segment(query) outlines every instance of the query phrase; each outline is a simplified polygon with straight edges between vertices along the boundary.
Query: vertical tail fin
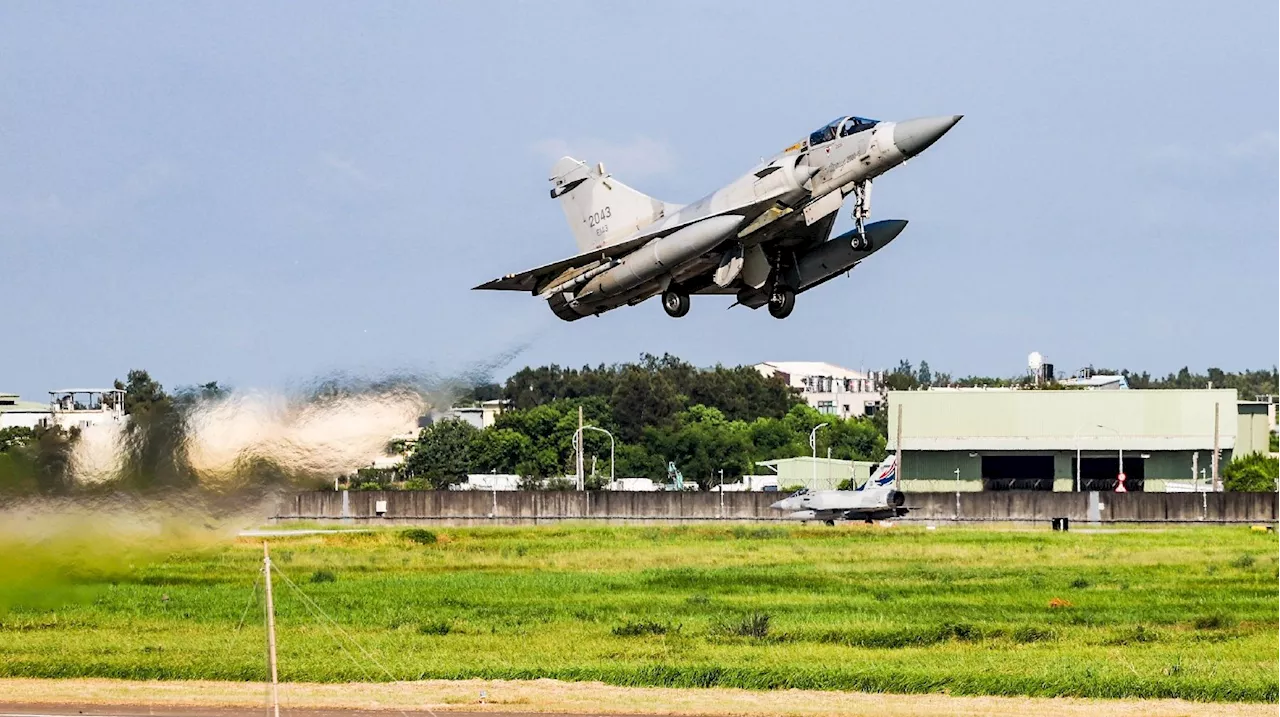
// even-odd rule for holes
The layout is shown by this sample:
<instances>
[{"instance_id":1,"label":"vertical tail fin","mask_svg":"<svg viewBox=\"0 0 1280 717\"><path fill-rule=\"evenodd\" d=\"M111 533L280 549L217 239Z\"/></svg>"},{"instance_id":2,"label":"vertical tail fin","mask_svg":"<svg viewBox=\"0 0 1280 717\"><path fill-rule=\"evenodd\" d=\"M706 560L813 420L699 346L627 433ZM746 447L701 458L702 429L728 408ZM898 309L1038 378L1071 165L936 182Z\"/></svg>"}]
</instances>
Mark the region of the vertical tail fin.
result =
<instances>
[{"instance_id":1,"label":"vertical tail fin","mask_svg":"<svg viewBox=\"0 0 1280 717\"><path fill-rule=\"evenodd\" d=\"M869 480L856 490L862 490L869 487L873 488L877 488L889 486L893 484L896 478L896 455L890 454L871 474Z\"/></svg>"},{"instance_id":2,"label":"vertical tail fin","mask_svg":"<svg viewBox=\"0 0 1280 717\"><path fill-rule=\"evenodd\" d=\"M603 171L603 165L592 168L581 161L564 156L553 166L550 180L553 186L550 196L559 200L580 252L584 252L617 242L673 211L674 207L644 194L614 179Z\"/></svg>"}]
</instances>

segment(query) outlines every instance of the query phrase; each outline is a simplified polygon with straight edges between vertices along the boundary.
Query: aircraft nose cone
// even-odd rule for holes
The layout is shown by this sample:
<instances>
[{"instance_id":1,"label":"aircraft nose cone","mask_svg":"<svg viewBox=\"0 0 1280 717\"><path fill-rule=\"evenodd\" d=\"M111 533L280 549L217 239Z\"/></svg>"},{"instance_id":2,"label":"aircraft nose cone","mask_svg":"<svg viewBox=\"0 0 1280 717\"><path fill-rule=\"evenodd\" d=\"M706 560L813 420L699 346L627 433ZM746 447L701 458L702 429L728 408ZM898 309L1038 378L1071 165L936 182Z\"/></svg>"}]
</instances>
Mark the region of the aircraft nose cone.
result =
<instances>
[{"instance_id":1,"label":"aircraft nose cone","mask_svg":"<svg viewBox=\"0 0 1280 717\"><path fill-rule=\"evenodd\" d=\"M964 115L954 115L914 119L900 122L895 125L893 133L893 141L901 153L907 157L914 157L929 147L960 121Z\"/></svg>"}]
</instances>

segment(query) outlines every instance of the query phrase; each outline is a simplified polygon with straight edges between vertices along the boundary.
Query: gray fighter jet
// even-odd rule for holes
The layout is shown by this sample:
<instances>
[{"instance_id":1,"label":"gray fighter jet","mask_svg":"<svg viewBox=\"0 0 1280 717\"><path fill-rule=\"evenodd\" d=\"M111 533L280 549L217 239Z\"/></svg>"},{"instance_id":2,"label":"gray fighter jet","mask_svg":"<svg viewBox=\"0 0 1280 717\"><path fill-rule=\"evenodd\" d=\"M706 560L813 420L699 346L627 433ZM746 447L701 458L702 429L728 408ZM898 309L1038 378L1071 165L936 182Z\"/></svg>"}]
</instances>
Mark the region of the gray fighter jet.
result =
<instances>
[{"instance_id":1,"label":"gray fighter jet","mask_svg":"<svg viewBox=\"0 0 1280 717\"><path fill-rule=\"evenodd\" d=\"M814 491L802 489L771 505L772 509L787 511L786 519L804 522L820 521L833 526L836 520L854 520L859 519L869 522L873 520L901 516L909 511L904 507L905 497L898 487L895 455L891 455L874 471L867 482L852 490L832 490Z\"/></svg>"},{"instance_id":2,"label":"gray fighter jet","mask_svg":"<svg viewBox=\"0 0 1280 717\"><path fill-rule=\"evenodd\" d=\"M475 289L525 291L546 300L557 316L568 322L661 295L664 310L674 318L687 314L692 294L735 294L736 304L754 309L767 305L770 314L779 319L791 315L796 296L846 272L893 240L908 223L902 219L868 223L872 179L927 149L962 118L958 115L888 122L852 116L835 119L728 185L691 204L680 206L654 199L612 178L601 163L593 167L570 157L561 158L552 168L550 197L559 199L581 252L576 256L482 284ZM839 209L851 194L856 228L835 238L829 238Z\"/></svg>"}]
</instances>

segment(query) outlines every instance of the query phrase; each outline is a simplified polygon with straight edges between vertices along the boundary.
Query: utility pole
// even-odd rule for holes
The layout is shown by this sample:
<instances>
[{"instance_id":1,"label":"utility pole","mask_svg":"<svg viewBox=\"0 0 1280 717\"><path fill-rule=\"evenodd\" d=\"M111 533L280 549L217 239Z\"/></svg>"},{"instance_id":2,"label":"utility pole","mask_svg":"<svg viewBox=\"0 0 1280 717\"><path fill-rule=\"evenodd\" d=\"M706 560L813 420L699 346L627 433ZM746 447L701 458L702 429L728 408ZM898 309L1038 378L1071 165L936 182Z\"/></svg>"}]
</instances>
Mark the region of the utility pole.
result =
<instances>
[{"instance_id":1,"label":"utility pole","mask_svg":"<svg viewBox=\"0 0 1280 717\"><path fill-rule=\"evenodd\" d=\"M1192 473L1193 483L1196 492L1201 492L1200 480L1200 476L1198 468L1198 450L1193 452L1192 459Z\"/></svg>"},{"instance_id":2,"label":"utility pole","mask_svg":"<svg viewBox=\"0 0 1280 717\"><path fill-rule=\"evenodd\" d=\"M1212 489L1215 493L1220 491L1219 460L1219 412L1220 404L1215 403L1214 416L1214 429L1213 452L1211 459L1211 471L1213 487Z\"/></svg>"},{"instance_id":3,"label":"utility pole","mask_svg":"<svg viewBox=\"0 0 1280 717\"><path fill-rule=\"evenodd\" d=\"M271 693L273 717L280 717L280 711L278 693L278 677L276 643L272 586L271 564L267 541L263 541L264 559L265 593L267 620L268 650L271 685Z\"/></svg>"},{"instance_id":4,"label":"utility pole","mask_svg":"<svg viewBox=\"0 0 1280 717\"><path fill-rule=\"evenodd\" d=\"M583 450L584 446L583 435L584 418L583 417L583 408L580 404L578 411L577 447L576 470L577 486L578 490L585 490L585 485Z\"/></svg>"},{"instance_id":5,"label":"utility pole","mask_svg":"<svg viewBox=\"0 0 1280 717\"><path fill-rule=\"evenodd\" d=\"M897 405L895 448L895 490L900 490L903 471L902 460L902 428L903 424L902 411L902 404Z\"/></svg>"}]
</instances>

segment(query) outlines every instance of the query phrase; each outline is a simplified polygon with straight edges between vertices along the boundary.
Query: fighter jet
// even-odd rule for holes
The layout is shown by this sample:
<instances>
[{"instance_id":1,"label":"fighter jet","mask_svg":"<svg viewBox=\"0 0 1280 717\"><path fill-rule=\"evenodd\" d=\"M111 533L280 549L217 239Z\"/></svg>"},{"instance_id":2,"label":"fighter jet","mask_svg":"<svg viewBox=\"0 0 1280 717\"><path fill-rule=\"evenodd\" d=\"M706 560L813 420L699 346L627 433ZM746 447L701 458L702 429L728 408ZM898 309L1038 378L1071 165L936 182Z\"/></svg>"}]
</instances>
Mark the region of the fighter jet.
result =
<instances>
[{"instance_id":1,"label":"fighter jet","mask_svg":"<svg viewBox=\"0 0 1280 717\"><path fill-rule=\"evenodd\" d=\"M784 518L803 522L820 521L831 527L839 519L852 520L860 519L869 522L873 520L900 516L909 511L904 507L905 495L897 489L896 456L891 456L878 466L867 482L853 490L837 490L813 491L802 489L784 499L771 504L771 508L790 512Z\"/></svg>"},{"instance_id":2,"label":"fighter jet","mask_svg":"<svg viewBox=\"0 0 1280 717\"><path fill-rule=\"evenodd\" d=\"M869 222L872 179L926 150L962 118L956 115L887 122L855 116L837 118L759 165L730 184L689 205L679 206L650 197L614 179L600 163L593 167L567 156L552 166L550 197L559 200L581 253L576 256L484 283L475 289L525 291L546 300L556 316L569 322L659 296L667 315L680 318L689 312L691 295L734 294L737 304L754 309L767 305L770 315L780 319L792 314L796 296L846 272L896 238L908 223L903 220ZM852 194L855 229L830 239L839 209Z\"/></svg>"}]
</instances>

